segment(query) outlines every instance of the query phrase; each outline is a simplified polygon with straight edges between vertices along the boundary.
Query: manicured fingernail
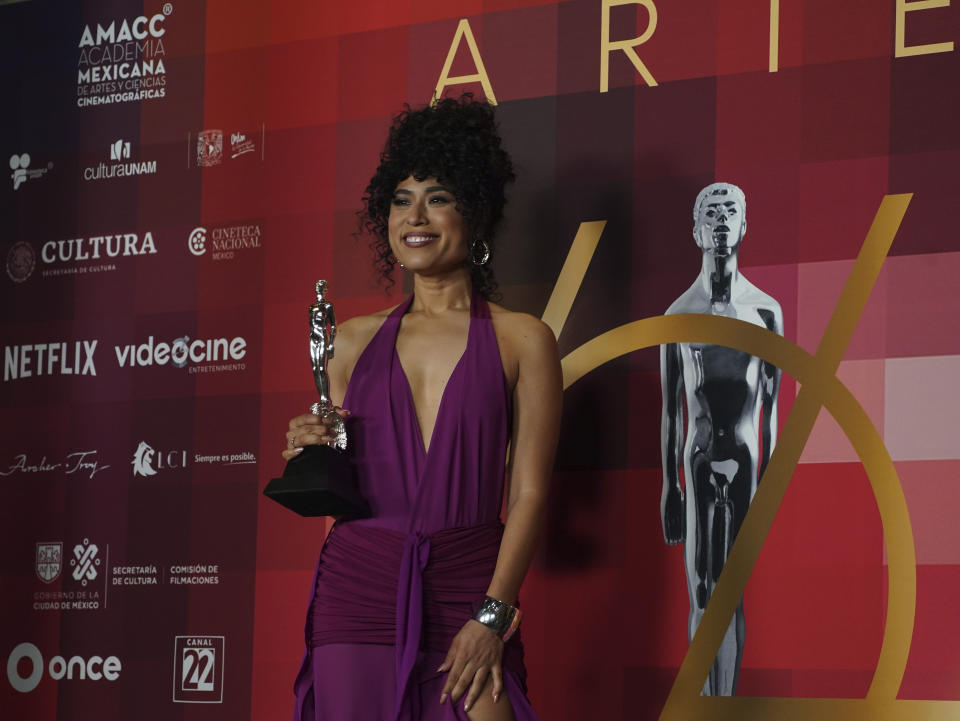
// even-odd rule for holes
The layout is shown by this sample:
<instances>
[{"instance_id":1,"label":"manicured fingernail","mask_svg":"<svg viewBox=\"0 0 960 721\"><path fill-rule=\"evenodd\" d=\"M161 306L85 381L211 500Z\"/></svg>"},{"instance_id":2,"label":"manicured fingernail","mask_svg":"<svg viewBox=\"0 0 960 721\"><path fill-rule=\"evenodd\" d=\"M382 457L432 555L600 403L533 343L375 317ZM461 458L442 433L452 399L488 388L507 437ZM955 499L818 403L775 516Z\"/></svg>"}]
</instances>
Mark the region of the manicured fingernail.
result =
<instances>
[{"instance_id":1,"label":"manicured fingernail","mask_svg":"<svg viewBox=\"0 0 960 721\"><path fill-rule=\"evenodd\" d=\"M465 712L469 711L470 707L470 705L469 701L468 701L464 703L464 710Z\"/></svg>"},{"instance_id":2,"label":"manicured fingernail","mask_svg":"<svg viewBox=\"0 0 960 721\"><path fill-rule=\"evenodd\" d=\"M437 673L441 672L443 668L443 664L441 664L436 670Z\"/></svg>"},{"instance_id":3,"label":"manicured fingernail","mask_svg":"<svg viewBox=\"0 0 960 721\"><path fill-rule=\"evenodd\" d=\"M499 699L499 693L494 693L493 695L493 699L494 703L497 703Z\"/></svg>"},{"instance_id":4,"label":"manicured fingernail","mask_svg":"<svg viewBox=\"0 0 960 721\"><path fill-rule=\"evenodd\" d=\"M299 447L292 449L292 451L294 454L298 454L302 452L303 451L303 447Z\"/></svg>"},{"instance_id":5,"label":"manicured fingernail","mask_svg":"<svg viewBox=\"0 0 960 721\"><path fill-rule=\"evenodd\" d=\"M442 705L446 700L448 696L448 694L447 693L443 693L440 698L440 704Z\"/></svg>"}]
</instances>

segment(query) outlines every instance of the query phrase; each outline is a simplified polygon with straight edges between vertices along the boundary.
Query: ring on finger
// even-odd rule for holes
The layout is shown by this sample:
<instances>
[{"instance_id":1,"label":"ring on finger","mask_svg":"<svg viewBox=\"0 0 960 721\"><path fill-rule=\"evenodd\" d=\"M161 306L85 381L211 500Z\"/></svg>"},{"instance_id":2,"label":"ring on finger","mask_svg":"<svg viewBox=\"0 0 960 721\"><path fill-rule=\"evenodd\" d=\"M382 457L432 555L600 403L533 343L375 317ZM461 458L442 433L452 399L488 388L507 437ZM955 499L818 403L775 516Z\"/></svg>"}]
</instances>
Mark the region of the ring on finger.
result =
<instances>
[{"instance_id":1,"label":"ring on finger","mask_svg":"<svg viewBox=\"0 0 960 721\"><path fill-rule=\"evenodd\" d=\"M295 435L291 434L288 437L288 444L291 449L294 447L294 436Z\"/></svg>"}]
</instances>

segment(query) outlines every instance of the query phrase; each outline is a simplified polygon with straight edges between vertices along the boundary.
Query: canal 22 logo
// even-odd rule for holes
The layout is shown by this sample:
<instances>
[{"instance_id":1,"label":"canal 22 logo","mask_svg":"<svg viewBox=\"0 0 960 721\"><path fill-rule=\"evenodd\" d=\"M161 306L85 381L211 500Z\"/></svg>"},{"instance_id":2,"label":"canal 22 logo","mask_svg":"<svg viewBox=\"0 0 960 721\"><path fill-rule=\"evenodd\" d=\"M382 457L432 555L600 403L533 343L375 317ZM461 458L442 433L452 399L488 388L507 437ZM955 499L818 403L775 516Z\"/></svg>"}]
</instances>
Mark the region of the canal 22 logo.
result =
<instances>
[{"instance_id":1,"label":"canal 22 logo","mask_svg":"<svg viewBox=\"0 0 960 721\"><path fill-rule=\"evenodd\" d=\"M176 636L175 640L173 701L184 703L223 703L224 658L225 636Z\"/></svg>"}]
</instances>

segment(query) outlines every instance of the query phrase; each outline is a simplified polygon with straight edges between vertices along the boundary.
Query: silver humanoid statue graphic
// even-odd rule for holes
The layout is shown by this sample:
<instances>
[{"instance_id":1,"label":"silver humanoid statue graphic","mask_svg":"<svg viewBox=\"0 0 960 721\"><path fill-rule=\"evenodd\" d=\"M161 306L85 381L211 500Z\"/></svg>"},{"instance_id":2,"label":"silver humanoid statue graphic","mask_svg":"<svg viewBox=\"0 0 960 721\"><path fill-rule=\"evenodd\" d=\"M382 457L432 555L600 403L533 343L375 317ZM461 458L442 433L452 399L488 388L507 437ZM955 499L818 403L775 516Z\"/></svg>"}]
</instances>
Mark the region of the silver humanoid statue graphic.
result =
<instances>
[{"instance_id":1,"label":"silver humanoid statue graphic","mask_svg":"<svg viewBox=\"0 0 960 721\"><path fill-rule=\"evenodd\" d=\"M760 359L729 347L684 342L661 346L661 383L663 398L661 436L663 479L661 514L666 544L683 544L690 607L688 634L692 640L773 449L777 432L777 401L781 370ZM694 207L694 239L703 252L700 276L668 309L666 314L699 313L742 319L783 335L783 315L778 302L752 284L737 270L738 248L746 229L745 196L737 186L717 182L701 190ZM703 695L735 695L746 630L742 598L726 632L703 691Z\"/></svg>"},{"instance_id":2,"label":"silver humanoid statue graphic","mask_svg":"<svg viewBox=\"0 0 960 721\"><path fill-rule=\"evenodd\" d=\"M311 364L316 385L320 398L319 402L312 405L311 412L319 416L331 426L335 439L331 445L340 450L345 450L347 446L346 429L342 418L334 411L330 395L330 388L328 372L328 361L334 357L334 342L337 328L333 305L325 296L328 286L326 280L318 280L315 287L316 301L309 309L310 331L309 347Z\"/></svg>"}]
</instances>

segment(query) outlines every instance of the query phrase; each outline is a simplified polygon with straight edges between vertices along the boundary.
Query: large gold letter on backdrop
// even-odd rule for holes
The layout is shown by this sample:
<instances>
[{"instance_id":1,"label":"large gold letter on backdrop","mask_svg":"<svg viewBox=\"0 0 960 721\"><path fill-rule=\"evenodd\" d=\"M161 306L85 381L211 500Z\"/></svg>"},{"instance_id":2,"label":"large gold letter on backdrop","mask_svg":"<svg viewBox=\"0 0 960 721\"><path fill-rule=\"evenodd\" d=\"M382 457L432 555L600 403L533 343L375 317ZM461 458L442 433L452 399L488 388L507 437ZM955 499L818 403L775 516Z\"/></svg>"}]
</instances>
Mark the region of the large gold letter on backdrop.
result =
<instances>
[{"instance_id":1,"label":"large gold letter on backdrop","mask_svg":"<svg viewBox=\"0 0 960 721\"><path fill-rule=\"evenodd\" d=\"M601 44L600 93L608 92L609 78L609 62L610 54L617 50L622 50L627 56L638 72L649 86L656 86L657 82L637 54L634 48L648 41L654 33L657 25L657 10L653 0L603 0L602 13ZM610 15L612 7L621 6L626 4L636 4L643 5L649 13L649 23L642 35L637 38L617 41L610 41Z\"/></svg>"},{"instance_id":2,"label":"large gold letter on backdrop","mask_svg":"<svg viewBox=\"0 0 960 721\"><path fill-rule=\"evenodd\" d=\"M479 52L468 20L464 17L459 22L435 90L433 100L434 104L440 97L446 86L480 81L488 102L495 106L497 102L490 81ZM477 72L472 75L449 77L450 71L461 41L465 36L467 44Z\"/></svg>"},{"instance_id":3,"label":"large gold letter on backdrop","mask_svg":"<svg viewBox=\"0 0 960 721\"><path fill-rule=\"evenodd\" d=\"M906 46L905 41L906 12L917 11L950 6L950 0L897 0L896 5L895 28L895 57L901 57L948 52L954 51L954 42L945 42L912 46Z\"/></svg>"},{"instance_id":4,"label":"large gold letter on backdrop","mask_svg":"<svg viewBox=\"0 0 960 721\"><path fill-rule=\"evenodd\" d=\"M779 23L780 7L779 0L770 0L769 50L768 68L769 72L777 72L779 68Z\"/></svg>"}]
</instances>

